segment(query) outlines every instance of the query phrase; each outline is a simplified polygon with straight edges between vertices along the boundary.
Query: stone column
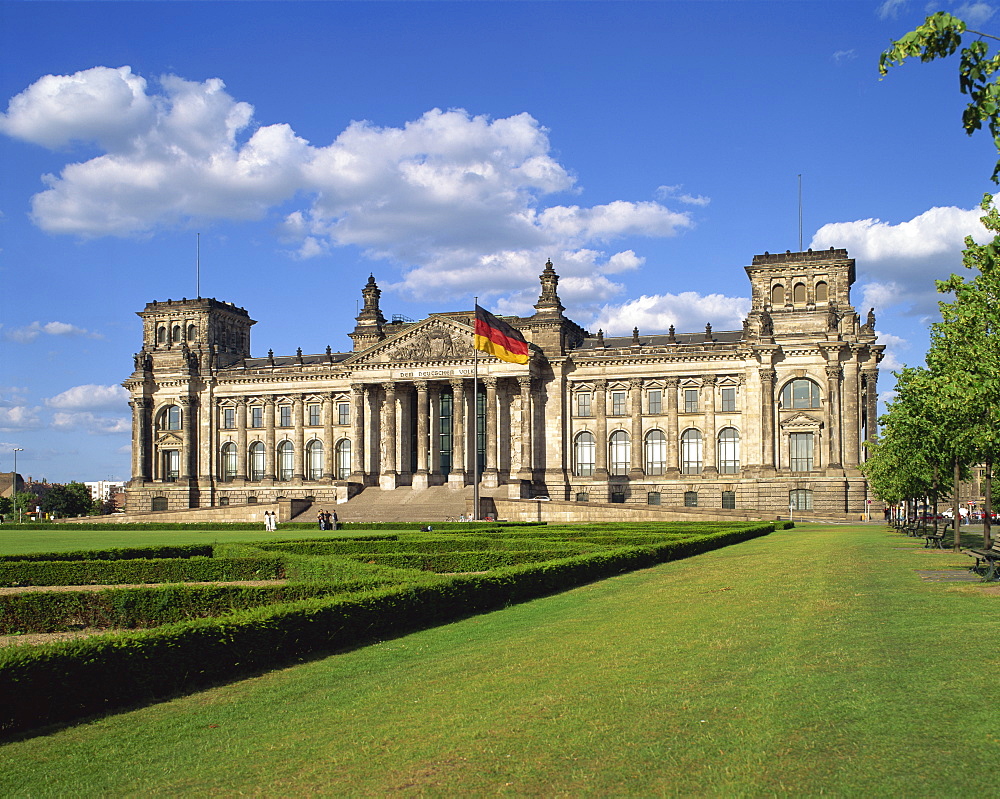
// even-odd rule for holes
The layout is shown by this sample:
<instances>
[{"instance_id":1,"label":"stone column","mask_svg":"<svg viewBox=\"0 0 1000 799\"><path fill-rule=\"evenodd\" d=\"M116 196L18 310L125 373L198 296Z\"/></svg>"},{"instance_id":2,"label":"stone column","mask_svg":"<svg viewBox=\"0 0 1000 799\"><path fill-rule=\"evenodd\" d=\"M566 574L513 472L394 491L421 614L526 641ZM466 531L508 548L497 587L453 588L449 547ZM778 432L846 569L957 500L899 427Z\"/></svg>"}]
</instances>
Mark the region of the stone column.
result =
<instances>
[{"instance_id":1,"label":"stone column","mask_svg":"<svg viewBox=\"0 0 1000 799\"><path fill-rule=\"evenodd\" d=\"M464 389L464 381L460 379L450 380L453 395L452 468L448 477L448 485L452 488L461 488L465 486L466 464L466 452L465 448L466 440L466 401Z\"/></svg>"},{"instance_id":2,"label":"stone column","mask_svg":"<svg viewBox=\"0 0 1000 799\"><path fill-rule=\"evenodd\" d=\"M877 381L878 373L876 369L863 369L862 374L865 390L865 406L864 410L866 423L865 459L868 455L868 445L873 439L876 433L877 421Z\"/></svg>"},{"instance_id":3,"label":"stone column","mask_svg":"<svg viewBox=\"0 0 1000 799\"><path fill-rule=\"evenodd\" d=\"M429 479L429 484L438 484L437 476L442 473L440 458L440 435L441 431L440 408L440 397L441 383L437 381L428 381L428 457L427 464Z\"/></svg>"},{"instance_id":4,"label":"stone column","mask_svg":"<svg viewBox=\"0 0 1000 799\"><path fill-rule=\"evenodd\" d=\"M397 488L398 474L396 463L396 386L394 382L387 382L382 384L383 393L383 401L381 409L381 428L382 454L379 484L382 489L390 490Z\"/></svg>"},{"instance_id":5,"label":"stone column","mask_svg":"<svg viewBox=\"0 0 1000 799\"><path fill-rule=\"evenodd\" d=\"M413 489L422 489L429 486L429 385L427 380L416 381L415 386L417 394L416 418L417 469L413 476L412 485Z\"/></svg>"},{"instance_id":6,"label":"stone column","mask_svg":"<svg viewBox=\"0 0 1000 799\"><path fill-rule=\"evenodd\" d=\"M305 458L304 447L304 436L303 399L300 395L293 398L292 408L293 424L293 444L294 448L293 461L293 480L302 481L304 477L304 462Z\"/></svg>"},{"instance_id":7,"label":"stone column","mask_svg":"<svg viewBox=\"0 0 1000 799\"><path fill-rule=\"evenodd\" d=\"M838 365L829 364L826 368L828 399L826 423L828 427L829 451L827 468L834 469L842 469L841 448L841 381L843 377L843 369Z\"/></svg>"},{"instance_id":8,"label":"stone column","mask_svg":"<svg viewBox=\"0 0 1000 799\"><path fill-rule=\"evenodd\" d=\"M237 440L236 444L237 450L236 479L240 481L245 482L247 474L247 449L248 445L247 424L247 402L245 397L239 397L236 402L236 426Z\"/></svg>"},{"instance_id":9,"label":"stone column","mask_svg":"<svg viewBox=\"0 0 1000 799\"><path fill-rule=\"evenodd\" d=\"M716 375L704 375L702 381L702 389L701 394L704 407L704 416L703 474L718 474L717 461L716 418Z\"/></svg>"},{"instance_id":10,"label":"stone column","mask_svg":"<svg viewBox=\"0 0 1000 799\"><path fill-rule=\"evenodd\" d=\"M189 396L178 397L178 403L182 409L182 448L179 480L188 480L196 476L196 468L192 470L192 465L195 461L196 456L194 431L197 423L196 419L197 399Z\"/></svg>"},{"instance_id":11,"label":"stone column","mask_svg":"<svg viewBox=\"0 0 1000 799\"><path fill-rule=\"evenodd\" d=\"M532 430L532 409L531 400L532 380L531 376L519 376L517 380L520 391L521 418L520 427L520 463L518 475L519 480L529 481L533 480L533 463Z\"/></svg>"},{"instance_id":12,"label":"stone column","mask_svg":"<svg viewBox=\"0 0 1000 799\"><path fill-rule=\"evenodd\" d=\"M365 444L364 437L364 418L365 384L351 384L351 409L352 415L351 420L352 438L351 461L351 480L362 484L365 482L364 461Z\"/></svg>"},{"instance_id":13,"label":"stone column","mask_svg":"<svg viewBox=\"0 0 1000 799\"><path fill-rule=\"evenodd\" d=\"M842 396L842 444L844 455L844 467L850 469L857 469L860 461L859 453L860 441L860 390L856 348L852 347L851 357L844 365L844 376Z\"/></svg>"},{"instance_id":14,"label":"stone column","mask_svg":"<svg viewBox=\"0 0 1000 799\"><path fill-rule=\"evenodd\" d=\"M487 488L496 488L499 484L499 474L497 466L497 433L498 429L497 420L497 389L498 379L494 377L488 377L483 380L486 388L485 427L485 464L482 477L482 485Z\"/></svg>"},{"instance_id":15,"label":"stone column","mask_svg":"<svg viewBox=\"0 0 1000 799\"><path fill-rule=\"evenodd\" d=\"M759 371L761 386L761 427L762 467L767 470L774 470L775 466L774 455L774 447L776 435L774 423L774 388L776 380L776 370L762 367Z\"/></svg>"},{"instance_id":16,"label":"stone column","mask_svg":"<svg viewBox=\"0 0 1000 799\"><path fill-rule=\"evenodd\" d=\"M151 479L149 464L150 458L151 433L150 426L150 400L136 397L130 403L133 409L133 477L145 482Z\"/></svg>"},{"instance_id":17,"label":"stone column","mask_svg":"<svg viewBox=\"0 0 1000 799\"><path fill-rule=\"evenodd\" d=\"M679 378L669 376L665 381L665 390L667 402L666 460L667 462L666 477L676 479L680 476L679 459L679 429L678 410Z\"/></svg>"},{"instance_id":18,"label":"stone column","mask_svg":"<svg viewBox=\"0 0 1000 799\"><path fill-rule=\"evenodd\" d=\"M607 380L599 379L594 381L595 391L594 403L595 433L596 442L595 451L595 460L594 479L599 480L606 480L610 477L607 466L608 460L608 442L606 404L607 398Z\"/></svg>"},{"instance_id":19,"label":"stone column","mask_svg":"<svg viewBox=\"0 0 1000 799\"><path fill-rule=\"evenodd\" d=\"M642 388L643 382L641 378L634 378L629 380L630 393L631 431L630 463L629 476L630 480L640 480L644 477L643 468L643 455L644 449L642 431Z\"/></svg>"},{"instance_id":20,"label":"stone column","mask_svg":"<svg viewBox=\"0 0 1000 799\"><path fill-rule=\"evenodd\" d=\"M334 479L335 469L335 441L333 425L336 409L334 392L329 392L322 397L322 409L324 424L324 480L330 481Z\"/></svg>"},{"instance_id":21,"label":"stone column","mask_svg":"<svg viewBox=\"0 0 1000 799\"><path fill-rule=\"evenodd\" d=\"M270 396L264 398L264 415L265 457L263 481L269 481L273 483L276 478L276 456L275 433L275 398Z\"/></svg>"}]
</instances>

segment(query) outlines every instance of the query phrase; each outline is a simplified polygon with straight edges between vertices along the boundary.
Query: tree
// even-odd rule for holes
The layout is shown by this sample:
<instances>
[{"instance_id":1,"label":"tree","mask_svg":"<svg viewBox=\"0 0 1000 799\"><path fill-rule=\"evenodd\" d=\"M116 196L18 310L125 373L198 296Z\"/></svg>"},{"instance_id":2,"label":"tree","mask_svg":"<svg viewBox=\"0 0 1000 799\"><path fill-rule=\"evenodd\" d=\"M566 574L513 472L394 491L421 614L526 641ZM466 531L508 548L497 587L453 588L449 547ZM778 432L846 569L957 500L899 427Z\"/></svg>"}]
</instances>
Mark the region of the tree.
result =
<instances>
[{"instance_id":1,"label":"tree","mask_svg":"<svg viewBox=\"0 0 1000 799\"><path fill-rule=\"evenodd\" d=\"M65 485L54 485L41 500L41 506L42 510L57 517L77 516L89 513L93 506L93 501L89 489L84 484L77 482L71 482Z\"/></svg>"}]
</instances>

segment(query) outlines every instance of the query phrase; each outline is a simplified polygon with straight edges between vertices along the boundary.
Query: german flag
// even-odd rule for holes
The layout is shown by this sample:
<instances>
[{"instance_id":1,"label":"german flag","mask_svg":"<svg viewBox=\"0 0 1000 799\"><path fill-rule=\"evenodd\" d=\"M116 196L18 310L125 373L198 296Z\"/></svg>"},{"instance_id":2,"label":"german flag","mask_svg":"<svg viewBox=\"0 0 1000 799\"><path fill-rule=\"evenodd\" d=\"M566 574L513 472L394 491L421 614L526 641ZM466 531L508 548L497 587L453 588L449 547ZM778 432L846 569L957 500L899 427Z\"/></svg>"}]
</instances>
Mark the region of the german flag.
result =
<instances>
[{"instance_id":1,"label":"german flag","mask_svg":"<svg viewBox=\"0 0 1000 799\"><path fill-rule=\"evenodd\" d=\"M474 345L475 349L488 353L501 360L521 364L527 364L529 359L528 345L522 334L511 326L476 304L475 309L475 326Z\"/></svg>"}]
</instances>

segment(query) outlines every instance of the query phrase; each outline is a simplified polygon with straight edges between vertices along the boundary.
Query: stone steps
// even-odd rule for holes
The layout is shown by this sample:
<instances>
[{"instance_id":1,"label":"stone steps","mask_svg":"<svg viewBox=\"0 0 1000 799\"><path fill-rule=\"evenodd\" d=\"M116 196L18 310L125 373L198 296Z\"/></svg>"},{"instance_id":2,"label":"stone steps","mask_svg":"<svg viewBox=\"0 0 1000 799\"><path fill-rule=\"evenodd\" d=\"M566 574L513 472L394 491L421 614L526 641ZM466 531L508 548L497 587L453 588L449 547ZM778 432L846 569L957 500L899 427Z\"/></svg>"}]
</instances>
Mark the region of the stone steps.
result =
<instances>
[{"instance_id":1,"label":"stone steps","mask_svg":"<svg viewBox=\"0 0 1000 799\"><path fill-rule=\"evenodd\" d=\"M423 489L414 489L407 487L385 490L373 486L368 487L347 502L334 506L326 506L320 502L314 503L312 507L294 518L294 522L313 522L320 510L336 511L341 522L439 522L465 515L473 502L473 486L455 489L444 486L433 486ZM491 496L493 491L482 489L481 496ZM500 495L506 495L506 487L494 490Z\"/></svg>"}]
</instances>

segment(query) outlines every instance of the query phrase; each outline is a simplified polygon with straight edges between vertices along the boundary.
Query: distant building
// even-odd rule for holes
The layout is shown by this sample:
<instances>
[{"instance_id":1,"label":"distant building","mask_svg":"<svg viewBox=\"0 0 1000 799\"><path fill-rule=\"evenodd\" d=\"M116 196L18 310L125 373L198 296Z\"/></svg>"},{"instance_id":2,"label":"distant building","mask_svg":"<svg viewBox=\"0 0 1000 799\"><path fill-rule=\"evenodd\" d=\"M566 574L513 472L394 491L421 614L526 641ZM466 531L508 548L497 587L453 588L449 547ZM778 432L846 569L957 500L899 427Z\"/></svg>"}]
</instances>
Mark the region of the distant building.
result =
<instances>
[{"instance_id":1,"label":"distant building","mask_svg":"<svg viewBox=\"0 0 1000 799\"><path fill-rule=\"evenodd\" d=\"M554 265L546 263L534 315L505 318L531 343L529 364L512 364L479 354L477 404L473 406L473 309L433 314L420 321L384 318L374 277L361 289L364 304L353 329L351 351L257 357L250 356L251 319L246 310L214 299L150 302L141 313L144 339L126 386L133 410L132 478L126 490L129 512L271 502L280 497L340 501L372 487L409 492L433 485L468 486L477 470L486 489L507 485L510 497L542 496L578 502L749 509L771 517L793 510L840 514L864 512L867 493L860 467L876 423L877 375L884 348L876 343L874 313L861 320L850 301L856 266L845 250L757 255L746 269L753 298L741 331L633 331L631 336L613 337L587 331L564 315Z\"/></svg>"},{"instance_id":2,"label":"distant building","mask_svg":"<svg viewBox=\"0 0 1000 799\"><path fill-rule=\"evenodd\" d=\"M4 473L0 472L0 497L12 497L15 491L20 492L25 491L25 483L19 472L16 476L14 472Z\"/></svg>"},{"instance_id":3,"label":"distant building","mask_svg":"<svg viewBox=\"0 0 1000 799\"><path fill-rule=\"evenodd\" d=\"M84 485L88 488L94 501L102 503L106 502L115 494L124 490L125 485L125 481L84 481Z\"/></svg>"}]
</instances>

